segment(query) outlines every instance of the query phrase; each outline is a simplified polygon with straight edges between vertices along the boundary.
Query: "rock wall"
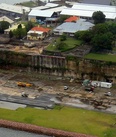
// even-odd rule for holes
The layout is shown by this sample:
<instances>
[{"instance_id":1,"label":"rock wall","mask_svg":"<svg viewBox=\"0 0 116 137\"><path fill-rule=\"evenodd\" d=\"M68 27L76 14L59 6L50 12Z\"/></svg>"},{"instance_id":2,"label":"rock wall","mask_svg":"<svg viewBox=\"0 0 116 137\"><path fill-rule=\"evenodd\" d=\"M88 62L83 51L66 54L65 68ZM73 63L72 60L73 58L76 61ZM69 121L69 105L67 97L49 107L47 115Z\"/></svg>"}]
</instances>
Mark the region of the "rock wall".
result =
<instances>
[{"instance_id":1,"label":"rock wall","mask_svg":"<svg viewBox=\"0 0 116 137\"><path fill-rule=\"evenodd\" d=\"M90 60L82 58L75 58L77 57L69 58L61 56L57 56L39 55L31 55L22 53L18 53L6 50L1 50L0 53L0 64L3 65L11 65L15 67L20 66L18 67L23 67L29 71L38 71L39 73L43 73L45 74L63 76L68 77L79 78L77 79L89 78L92 80L113 81L113 83L116 83L116 63L111 62L107 62L92 60Z\"/></svg>"}]
</instances>

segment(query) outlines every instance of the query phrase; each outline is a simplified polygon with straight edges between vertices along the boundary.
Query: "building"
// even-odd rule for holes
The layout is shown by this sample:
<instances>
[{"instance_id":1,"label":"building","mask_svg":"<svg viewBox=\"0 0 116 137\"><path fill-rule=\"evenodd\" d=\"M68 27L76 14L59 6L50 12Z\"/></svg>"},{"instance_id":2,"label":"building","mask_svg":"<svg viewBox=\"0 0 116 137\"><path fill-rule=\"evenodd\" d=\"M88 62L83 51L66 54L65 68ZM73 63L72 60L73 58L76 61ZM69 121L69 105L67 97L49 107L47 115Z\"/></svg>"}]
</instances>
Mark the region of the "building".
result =
<instances>
[{"instance_id":1,"label":"building","mask_svg":"<svg viewBox=\"0 0 116 137\"><path fill-rule=\"evenodd\" d=\"M4 34L9 34L9 32L14 30L17 29L19 24L15 24L11 25L11 27L9 27L9 28L4 30ZM24 24L21 24L22 28L25 28Z\"/></svg>"},{"instance_id":2,"label":"building","mask_svg":"<svg viewBox=\"0 0 116 137\"><path fill-rule=\"evenodd\" d=\"M91 4L78 3L74 4L71 8L67 8L63 9L61 13L59 14L62 15L69 15L78 16L82 18L90 19L92 18L92 14L97 11L102 11L103 13L106 17L106 19L110 20L114 20L116 17L116 8L115 6L105 5Z\"/></svg>"},{"instance_id":3,"label":"building","mask_svg":"<svg viewBox=\"0 0 116 137\"><path fill-rule=\"evenodd\" d=\"M37 27L33 27L30 31L28 31L27 35L27 39L30 40L42 40L46 37L49 36L50 32L50 30L51 29L42 27L38 26L35 26Z\"/></svg>"},{"instance_id":4,"label":"building","mask_svg":"<svg viewBox=\"0 0 116 137\"><path fill-rule=\"evenodd\" d=\"M65 8L66 8L66 6L62 6L58 4L51 3L47 3L45 6L41 6L32 8L32 9L28 15L28 20L30 21L37 22L41 24L45 23L46 21L50 22L48 21L54 22L52 21L57 21L59 17L61 11Z\"/></svg>"},{"instance_id":5,"label":"building","mask_svg":"<svg viewBox=\"0 0 116 137\"><path fill-rule=\"evenodd\" d=\"M27 15L28 12L29 14L30 8L28 7L26 7L18 5L12 5L4 3L1 3L0 6L0 14L3 15L8 16L14 18L18 17L22 17L22 15L25 15L23 14Z\"/></svg>"},{"instance_id":6,"label":"building","mask_svg":"<svg viewBox=\"0 0 116 137\"><path fill-rule=\"evenodd\" d=\"M0 17L0 23L2 21L6 21L10 23L11 25L14 21L9 18L5 16L1 16L3 17Z\"/></svg>"},{"instance_id":7,"label":"building","mask_svg":"<svg viewBox=\"0 0 116 137\"><path fill-rule=\"evenodd\" d=\"M81 18L76 16L72 16L70 17L69 18L64 21L66 22L76 22Z\"/></svg>"},{"instance_id":8,"label":"building","mask_svg":"<svg viewBox=\"0 0 116 137\"><path fill-rule=\"evenodd\" d=\"M57 27L53 30L53 33L56 35L62 35L64 33L70 36L74 36L74 34L78 31L88 30L89 29L95 25L89 22L85 22L87 21L85 19L81 19L76 22L66 22Z\"/></svg>"}]
</instances>

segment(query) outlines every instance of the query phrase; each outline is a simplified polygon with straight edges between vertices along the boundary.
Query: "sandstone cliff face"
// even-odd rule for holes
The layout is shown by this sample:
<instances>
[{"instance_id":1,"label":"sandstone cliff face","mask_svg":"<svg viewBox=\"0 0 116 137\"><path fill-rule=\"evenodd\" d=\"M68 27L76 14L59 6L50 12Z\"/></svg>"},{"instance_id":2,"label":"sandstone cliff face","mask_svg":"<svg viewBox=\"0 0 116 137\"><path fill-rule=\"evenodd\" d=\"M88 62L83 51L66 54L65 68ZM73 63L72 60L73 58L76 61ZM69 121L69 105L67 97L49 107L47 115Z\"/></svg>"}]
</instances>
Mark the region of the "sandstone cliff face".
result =
<instances>
[{"instance_id":1,"label":"sandstone cliff face","mask_svg":"<svg viewBox=\"0 0 116 137\"><path fill-rule=\"evenodd\" d=\"M85 77L95 80L102 80L104 81L111 80L116 83L116 64L114 63L109 64L108 62L97 61L82 59L82 61L81 59L77 65L75 61L68 61L67 66L70 71L71 69L71 73L75 73L75 76L83 79Z\"/></svg>"},{"instance_id":2,"label":"sandstone cliff face","mask_svg":"<svg viewBox=\"0 0 116 137\"><path fill-rule=\"evenodd\" d=\"M89 78L92 80L110 81L110 80L114 82L112 83L116 83L116 63L99 61L93 60L84 59L80 58L77 58L73 60L68 60L64 57L55 56L39 55L27 55L23 53L19 53L13 52L6 50L1 50L0 53L0 61L1 65L11 65L14 67L22 67L30 71L34 71L35 70L39 72L39 73L43 73L47 74L70 77L81 79L86 78L84 77Z\"/></svg>"}]
</instances>

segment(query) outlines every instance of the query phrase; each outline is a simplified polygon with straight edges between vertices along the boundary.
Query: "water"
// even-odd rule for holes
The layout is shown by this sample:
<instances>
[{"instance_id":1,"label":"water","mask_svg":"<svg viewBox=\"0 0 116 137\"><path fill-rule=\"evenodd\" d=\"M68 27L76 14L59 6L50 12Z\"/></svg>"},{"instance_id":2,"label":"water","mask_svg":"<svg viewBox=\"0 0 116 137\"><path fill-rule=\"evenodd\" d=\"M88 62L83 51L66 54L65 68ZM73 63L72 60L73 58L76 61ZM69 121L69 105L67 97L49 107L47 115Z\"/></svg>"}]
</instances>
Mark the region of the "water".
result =
<instances>
[{"instance_id":1,"label":"water","mask_svg":"<svg viewBox=\"0 0 116 137\"><path fill-rule=\"evenodd\" d=\"M43 135L39 135L35 134L22 131L19 131L5 128L0 128L0 137L51 137L49 136Z\"/></svg>"},{"instance_id":2,"label":"water","mask_svg":"<svg viewBox=\"0 0 116 137\"><path fill-rule=\"evenodd\" d=\"M80 2L85 3L91 4L89 3L93 4L97 4L110 5L110 1L112 0L80 0ZM33 0L0 0L0 4L1 3L14 4L28 1L35 1ZM40 0L44 2L48 0Z\"/></svg>"},{"instance_id":3,"label":"water","mask_svg":"<svg viewBox=\"0 0 116 137\"><path fill-rule=\"evenodd\" d=\"M80 0L80 2L90 4L97 4L106 5L110 5L111 0Z\"/></svg>"},{"instance_id":4,"label":"water","mask_svg":"<svg viewBox=\"0 0 116 137\"><path fill-rule=\"evenodd\" d=\"M14 4L24 2L31 1L29 0L0 0L0 4L1 3Z\"/></svg>"}]
</instances>

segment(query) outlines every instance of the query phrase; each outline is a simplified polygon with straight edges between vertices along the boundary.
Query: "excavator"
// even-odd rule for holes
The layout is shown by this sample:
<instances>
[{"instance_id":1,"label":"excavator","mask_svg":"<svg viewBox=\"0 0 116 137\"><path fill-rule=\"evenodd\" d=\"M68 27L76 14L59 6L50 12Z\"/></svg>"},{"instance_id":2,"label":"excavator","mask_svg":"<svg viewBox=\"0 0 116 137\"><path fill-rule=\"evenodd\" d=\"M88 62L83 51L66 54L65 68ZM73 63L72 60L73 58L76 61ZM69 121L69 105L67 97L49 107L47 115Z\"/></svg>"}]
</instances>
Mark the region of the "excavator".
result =
<instances>
[{"instance_id":1,"label":"excavator","mask_svg":"<svg viewBox=\"0 0 116 137\"><path fill-rule=\"evenodd\" d=\"M17 82L17 85L20 87L32 87L33 85L33 84L25 82Z\"/></svg>"}]
</instances>

